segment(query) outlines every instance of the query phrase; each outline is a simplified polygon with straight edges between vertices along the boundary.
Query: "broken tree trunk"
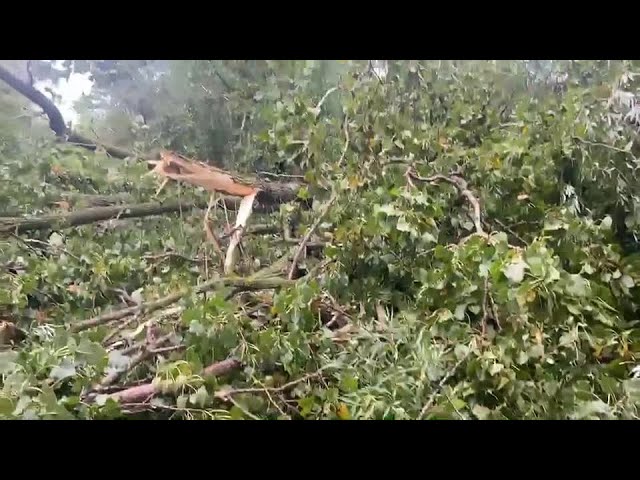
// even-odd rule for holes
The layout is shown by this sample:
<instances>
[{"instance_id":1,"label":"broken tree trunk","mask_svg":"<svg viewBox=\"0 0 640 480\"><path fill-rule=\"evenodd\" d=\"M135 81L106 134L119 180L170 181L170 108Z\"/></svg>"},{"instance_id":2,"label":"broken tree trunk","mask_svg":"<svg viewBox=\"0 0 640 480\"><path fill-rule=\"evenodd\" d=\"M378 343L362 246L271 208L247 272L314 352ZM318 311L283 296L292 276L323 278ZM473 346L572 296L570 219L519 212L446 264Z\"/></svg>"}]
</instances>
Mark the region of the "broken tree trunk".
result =
<instances>
[{"instance_id":1,"label":"broken tree trunk","mask_svg":"<svg viewBox=\"0 0 640 480\"><path fill-rule=\"evenodd\" d=\"M253 211L261 204L276 204L299 200L297 195L303 183L299 182L272 182L265 179L245 178L201 162L190 160L176 152L162 151L159 155L159 160L148 160L150 164L156 164L152 171L165 179L158 193L170 179L181 181L206 190L214 194L221 194L241 198L235 225L224 261L224 274L231 274L234 269L236 250ZM59 138L91 150L96 150L100 145L79 134L69 131L59 110L54 103L31 85L21 80L5 69L0 67L0 78L17 91L44 109L49 119L51 128ZM113 156L120 158L135 157L132 153L117 147L102 145L103 149ZM89 223L96 220L76 215L62 218L66 222L81 218L77 224ZM2 224L0 224L0 234L2 231Z\"/></svg>"},{"instance_id":2,"label":"broken tree trunk","mask_svg":"<svg viewBox=\"0 0 640 480\"><path fill-rule=\"evenodd\" d=\"M185 202L172 202L164 204L158 203L89 208L58 215L49 215L36 217L18 218L10 217L0 218L0 234L18 234L30 231L54 228L59 229L88 224L115 218L131 218L158 215L197 208L205 208L206 204L197 204Z\"/></svg>"},{"instance_id":3,"label":"broken tree trunk","mask_svg":"<svg viewBox=\"0 0 640 480\"><path fill-rule=\"evenodd\" d=\"M58 138L92 151L100 148L104 150L110 155L116 158L145 158L152 162L158 159L156 155L149 154L145 155L138 155L123 148L102 143L75 132L69 130L60 111L52 101L34 87L17 77L0 65L0 79L21 94L42 108L49 119L49 125ZM271 204L288 202L294 200L302 182L273 182L254 178L249 180L250 185L261 192L256 199L257 203ZM230 176L235 180L240 177L223 171L219 171ZM247 194L241 192L239 196L243 197ZM230 193L235 197L238 193Z\"/></svg>"},{"instance_id":4,"label":"broken tree trunk","mask_svg":"<svg viewBox=\"0 0 640 480\"><path fill-rule=\"evenodd\" d=\"M224 261L224 273L228 275L233 273L236 249L240 243L242 235L246 228L258 195L264 191L269 192L273 195L273 189L270 182L259 182L254 179L239 176L204 163L189 159L175 152L167 151L161 151L160 160L152 163L156 165L151 172L165 178L158 192L166 185L169 180L180 181L202 188L212 193L212 200L215 194L224 194L242 198L237 214L234 228ZM286 201L295 199L299 184L292 184L289 190ZM210 232L207 221L205 215L205 231Z\"/></svg>"},{"instance_id":5,"label":"broken tree trunk","mask_svg":"<svg viewBox=\"0 0 640 480\"><path fill-rule=\"evenodd\" d=\"M151 203L88 208L61 214L30 217L0 217L0 235L19 234L27 232L54 228L60 229L83 225L116 218L120 219L145 217L195 209L204 209L208 206L205 201L193 203L184 202ZM260 213L270 213L279 208L277 204L256 202L253 210ZM241 199L232 197L224 197L220 199L227 209L234 211L239 210ZM253 234L268 233L275 233L280 230L276 227L262 227Z\"/></svg>"}]
</instances>

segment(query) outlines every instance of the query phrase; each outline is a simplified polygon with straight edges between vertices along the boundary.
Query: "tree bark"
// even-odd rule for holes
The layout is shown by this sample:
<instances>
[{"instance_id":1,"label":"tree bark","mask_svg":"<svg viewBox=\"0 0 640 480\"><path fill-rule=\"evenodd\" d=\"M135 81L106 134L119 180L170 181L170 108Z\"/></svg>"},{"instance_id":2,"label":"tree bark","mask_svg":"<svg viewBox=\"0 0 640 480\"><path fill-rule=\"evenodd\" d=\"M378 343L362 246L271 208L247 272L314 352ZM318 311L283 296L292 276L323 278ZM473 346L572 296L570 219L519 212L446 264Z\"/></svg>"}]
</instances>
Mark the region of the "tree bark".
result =
<instances>
[{"instance_id":1,"label":"tree bark","mask_svg":"<svg viewBox=\"0 0 640 480\"><path fill-rule=\"evenodd\" d=\"M50 100L42 93L27 83L23 81L14 75L8 70L0 65L0 79L6 83L18 92L42 108L49 119L49 126L58 137L63 137L67 131L67 127L61 113L54 103Z\"/></svg>"},{"instance_id":2,"label":"tree bark","mask_svg":"<svg viewBox=\"0 0 640 480\"><path fill-rule=\"evenodd\" d=\"M107 154L118 159L133 158L139 157L141 156L120 147L97 142L74 131L68 133L67 142L80 146L91 151L95 151L98 147L104 149Z\"/></svg>"},{"instance_id":3,"label":"tree bark","mask_svg":"<svg viewBox=\"0 0 640 480\"><path fill-rule=\"evenodd\" d=\"M207 209L207 201L193 203L185 202L151 203L87 208L64 214L29 217L0 217L0 237L12 234L20 234L33 231L52 229L61 229L84 225L116 218L121 219L146 217L196 209ZM259 213L271 213L279 207L277 203L255 203L253 210ZM226 208L232 211L239 209L240 199L233 197L223 197L222 200ZM246 233L276 233L280 230L276 227L268 227L255 232L250 231ZM274 198L268 198L268 200L279 200Z\"/></svg>"},{"instance_id":4,"label":"tree bark","mask_svg":"<svg viewBox=\"0 0 640 480\"><path fill-rule=\"evenodd\" d=\"M13 233L18 234L30 231L41 230L53 228L59 229L72 227L117 218L130 218L150 216L197 208L203 209L208 205L204 202L198 204L183 202L171 202L164 204L158 203L88 208L69 213L26 218L0 217L0 235Z\"/></svg>"},{"instance_id":5,"label":"tree bark","mask_svg":"<svg viewBox=\"0 0 640 480\"><path fill-rule=\"evenodd\" d=\"M159 392L158 387L152 383L148 383L133 387L111 394L110 398L120 402L121 404L134 403L138 403L148 401ZM204 376L219 376L228 374L241 368L242 364L240 361L234 358L230 358L210 365L204 368L202 372Z\"/></svg>"}]
</instances>

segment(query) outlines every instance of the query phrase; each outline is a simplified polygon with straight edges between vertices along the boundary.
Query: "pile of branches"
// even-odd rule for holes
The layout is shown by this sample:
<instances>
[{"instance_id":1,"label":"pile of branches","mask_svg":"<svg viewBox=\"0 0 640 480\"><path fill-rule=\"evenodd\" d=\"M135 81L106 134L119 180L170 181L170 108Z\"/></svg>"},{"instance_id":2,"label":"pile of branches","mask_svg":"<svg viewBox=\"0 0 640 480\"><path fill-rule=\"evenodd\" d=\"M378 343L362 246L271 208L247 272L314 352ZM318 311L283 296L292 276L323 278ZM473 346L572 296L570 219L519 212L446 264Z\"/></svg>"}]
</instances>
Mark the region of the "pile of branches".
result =
<instances>
[{"instance_id":1,"label":"pile of branches","mask_svg":"<svg viewBox=\"0 0 640 480\"><path fill-rule=\"evenodd\" d=\"M257 225L250 227L248 222L253 212L269 213L278 209L281 204L294 202L304 209L309 209L309 203L300 201L297 194L304 182L298 178L282 181L275 175L248 177L216 168L207 163L193 160L171 151L161 151L155 154L139 155L120 148L96 142L68 129L58 108L32 85L21 80L0 66L0 79L41 107L48 117L50 127L60 141L91 150L102 150L110 156L122 159L136 158L147 163L151 175L157 175L162 181L155 196L172 180L204 190L210 195L208 202L190 202L180 201L137 203L124 203L102 196L90 200L88 208L72 209L66 199L56 203L67 206L63 213L28 217L0 217L0 237L13 237L30 248L46 246L47 242L19 237L30 232L56 230L106 221L145 217L192 210L203 210L203 229L218 258L219 267L211 279L157 299L145 301L132 292L121 290L117 293L124 305L105 309L103 313L85 320L67 322L66 329L73 334L98 328L109 329L101 342L106 351L125 359L118 368L113 369L100 381L83 392L83 402L103 402L109 398L119 402L125 408L132 412L154 407L150 402L163 388L151 380L127 384L126 377L137 367L160 356L176 355L185 349L178 323L165 320L179 318L184 308L180 301L191 295L203 295L217 288L231 288L231 296L260 291L248 316L261 326L261 309L270 303L268 292L293 286L298 279L315 275L326 263L320 262L315 270L306 272L302 277L298 265L308 251L324 247L324 241L312 238L322 218L336 199L332 197L302 239L292 238L290 226ZM244 235L282 234L290 246L286 254L273 264L249 276L244 277L233 274ZM338 329L345 325L347 316L339 306L327 301L316 301L315 308L329 328ZM242 363L240 358L228 358L203 367L202 377L225 375L241 369ZM222 232L211 224L211 210L218 207L236 212L236 219L222 228ZM14 343L26 338L26 334L9 321L2 321L3 345ZM272 388L276 392L284 392L299 382L313 378L320 372ZM172 251L149 256L152 262L160 263L170 257L179 255ZM217 393L218 398L233 400L234 390ZM209 258L187 259L187 261L207 265ZM20 268L10 265L8 269L15 274L20 274ZM130 339L141 334L144 340L132 343Z\"/></svg>"}]
</instances>

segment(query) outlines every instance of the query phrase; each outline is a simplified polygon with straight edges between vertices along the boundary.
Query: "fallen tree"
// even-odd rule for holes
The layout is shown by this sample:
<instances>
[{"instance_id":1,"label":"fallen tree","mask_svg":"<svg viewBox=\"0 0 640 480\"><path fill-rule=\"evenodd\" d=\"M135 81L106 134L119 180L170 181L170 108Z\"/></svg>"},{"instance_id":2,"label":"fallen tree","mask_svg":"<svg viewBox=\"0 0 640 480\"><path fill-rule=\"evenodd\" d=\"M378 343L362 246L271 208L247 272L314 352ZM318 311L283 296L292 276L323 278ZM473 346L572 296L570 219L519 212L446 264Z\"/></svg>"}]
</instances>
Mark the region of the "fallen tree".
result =
<instances>
[{"instance_id":1,"label":"fallen tree","mask_svg":"<svg viewBox=\"0 0 640 480\"><path fill-rule=\"evenodd\" d=\"M139 218L196 209L204 209L208 206L206 202L169 202L165 203L151 203L88 208L62 214L25 217L0 217L0 236L54 228L59 229L74 227L112 219ZM278 204L266 203L255 203L253 210L259 213L269 213L278 208ZM240 205L240 200L232 197L224 197L219 199L227 209L237 211ZM246 233L275 233L280 230L275 227L262 225L254 231Z\"/></svg>"},{"instance_id":2,"label":"fallen tree","mask_svg":"<svg viewBox=\"0 0 640 480\"><path fill-rule=\"evenodd\" d=\"M171 202L166 204L158 203L148 203L144 204L104 207L94 207L63 214L21 218L17 217L0 217L0 234L18 234L30 231L54 228L68 228L116 218L130 218L143 217L199 208L205 208L207 204L197 204L185 202Z\"/></svg>"},{"instance_id":3,"label":"fallen tree","mask_svg":"<svg viewBox=\"0 0 640 480\"><path fill-rule=\"evenodd\" d=\"M138 154L123 148L98 142L68 128L60 111L53 102L33 86L17 77L4 67L0 66L0 79L18 92L43 109L49 120L49 126L60 141L64 141L92 151L102 149L109 155L119 159L130 158L142 158L154 164L161 158L159 153ZM245 178L244 182L254 189L261 192L256 198L256 203L281 203L294 200L303 182L299 181L280 182L276 181L270 181L265 178ZM245 196L244 192L239 194L236 189L228 192L222 192L234 196ZM236 180L241 177L235 174L218 170L220 172ZM175 161L176 155L173 155L172 161ZM165 172L169 177L171 172ZM181 180L190 181L184 178Z\"/></svg>"}]
</instances>

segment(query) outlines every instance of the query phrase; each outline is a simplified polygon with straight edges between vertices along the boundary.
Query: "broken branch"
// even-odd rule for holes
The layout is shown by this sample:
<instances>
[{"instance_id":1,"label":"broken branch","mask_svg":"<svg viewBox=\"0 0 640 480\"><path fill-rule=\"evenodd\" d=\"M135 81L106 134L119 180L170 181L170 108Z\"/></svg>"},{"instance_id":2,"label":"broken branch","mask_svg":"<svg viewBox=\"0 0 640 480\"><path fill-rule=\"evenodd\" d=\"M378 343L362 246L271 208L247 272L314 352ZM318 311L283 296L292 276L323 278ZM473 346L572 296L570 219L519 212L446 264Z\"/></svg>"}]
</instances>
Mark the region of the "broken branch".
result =
<instances>
[{"instance_id":1,"label":"broken branch","mask_svg":"<svg viewBox=\"0 0 640 480\"><path fill-rule=\"evenodd\" d=\"M104 207L97 207L84 209L69 213L26 218L12 217L0 217L0 235L13 233L17 234L37 230L44 230L52 228L60 229L83 225L116 218L131 218L142 217L172 213L184 209L205 208L207 204L171 202L166 204L157 203Z\"/></svg>"},{"instance_id":2,"label":"broken branch","mask_svg":"<svg viewBox=\"0 0 640 480\"><path fill-rule=\"evenodd\" d=\"M307 231L299 245L294 255L292 263L287 276L288 280L292 280L298 263L307 243L337 198L337 193L334 192L332 196L329 200L323 207L320 213L312 225Z\"/></svg>"},{"instance_id":3,"label":"broken branch","mask_svg":"<svg viewBox=\"0 0 640 480\"><path fill-rule=\"evenodd\" d=\"M473 193L469 190L467 182L462 178L455 174L448 176L438 174L428 177L422 177L417 174L413 167L409 167L406 172L407 178L425 183L436 184L440 182L445 182L454 186L458 191L461 196L465 197L470 204L473 210L472 218L477 234L484 236L486 235L482 227L481 220L481 214L480 203Z\"/></svg>"},{"instance_id":4,"label":"broken branch","mask_svg":"<svg viewBox=\"0 0 640 480\"><path fill-rule=\"evenodd\" d=\"M110 395L111 398L124 404L144 402L148 400L158 393L158 387L152 382L132 387ZM207 366L203 371L203 375L222 376L240 368L242 364L239 360L231 358Z\"/></svg>"},{"instance_id":5,"label":"broken branch","mask_svg":"<svg viewBox=\"0 0 640 480\"><path fill-rule=\"evenodd\" d=\"M191 289L186 289L166 296L154 301L144 302L139 305L105 313L89 319L72 324L69 329L73 332L78 332L124 318L137 313L149 313L170 305L178 301L190 293ZM219 287L232 286L237 288L250 289L267 289L278 288L291 285L294 282L276 277L262 277L258 278L254 276L249 278L235 277L230 277L214 279L203 283L194 288L193 292L197 294L206 292Z\"/></svg>"},{"instance_id":6,"label":"broken branch","mask_svg":"<svg viewBox=\"0 0 640 480\"><path fill-rule=\"evenodd\" d=\"M230 399L233 395L251 393L261 393L274 392L276 393L285 391L297 385L298 384L320 376L324 370L332 367L332 365L327 365L312 373L308 374L298 379L289 382L279 387L255 388L226 389L222 389L214 394L215 397L221 399L226 400Z\"/></svg>"}]
</instances>

